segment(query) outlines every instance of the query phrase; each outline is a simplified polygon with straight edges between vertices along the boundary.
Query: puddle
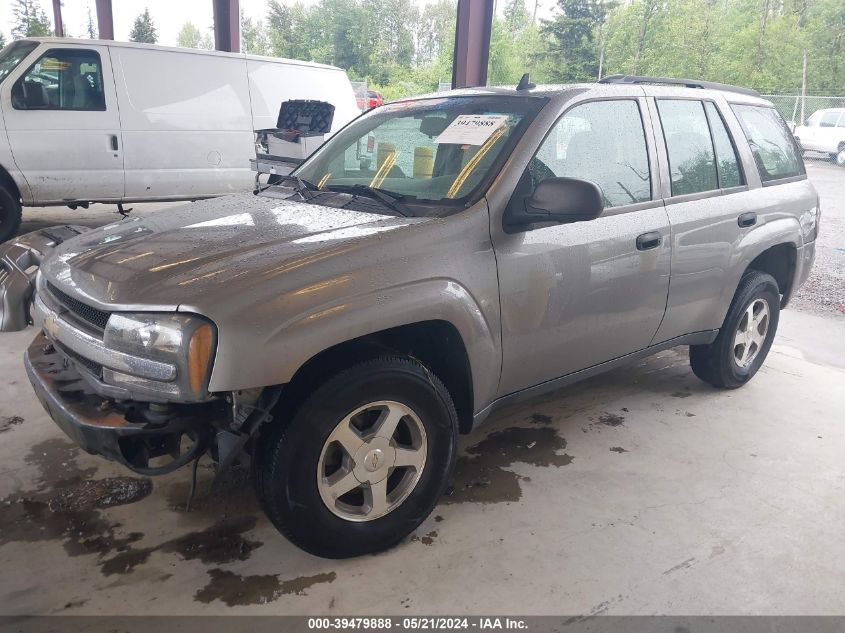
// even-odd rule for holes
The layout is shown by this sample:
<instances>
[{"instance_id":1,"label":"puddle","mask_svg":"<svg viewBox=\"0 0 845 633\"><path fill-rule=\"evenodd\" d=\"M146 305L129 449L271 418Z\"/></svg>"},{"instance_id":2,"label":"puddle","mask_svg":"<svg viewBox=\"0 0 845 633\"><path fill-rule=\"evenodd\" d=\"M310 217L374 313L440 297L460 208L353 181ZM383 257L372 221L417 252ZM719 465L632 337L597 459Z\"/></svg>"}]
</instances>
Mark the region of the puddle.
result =
<instances>
[{"instance_id":1,"label":"puddle","mask_svg":"<svg viewBox=\"0 0 845 633\"><path fill-rule=\"evenodd\" d=\"M420 542L424 545L431 546L434 542L434 540L438 535L437 531L432 531L421 537L413 535L410 540L412 542Z\"/></svg>"},{"instance_id":2,"label":"puddle","mask_svg":"<svg viewBox=\"0 0 845 633\"><path fill-rule=\"evenodd\" d=\"M130 573L138 566L147 562L154 552L175 553L185 560L198 560L207 564L221 564L248 559L252 551L262 546L261 542L248 539L242 535L255 528L257 521L256 517L242 517L235 519L224 519L203 530L191 532L153 547L132 548L102 562L101 571L105 576Z\"/></svg>"},{"instance_id":3,"label":"puddle","mask_svg":"<svg viewBox=\"0 0 845 633\"><path fill-rule=\"evenodd\" d=\"M219 599L228 606L246 606L271 602L286 594L305 595L308 589L318 584L334 582L336 575L334 571L282 581L278 575L255 575L243 576L234 572L220 569L213 569L208 571L210 582L195 594L194 600L207 604Z\"/></svg>"},{"instance_id":4,"label":"puddle","mask_svg":"<svg viewBox=\"0 0 845 633\"><path fill-rule=\"evenodd\" d=\"M137 532L120 534L121 525L108 519L99 509L135 502L145 497L152 488L149 480L124 477L99 480L90 480L97 468L82 468L76 462L78 448L59 437L34 445L24 461L38 468L37 486L35 490L17 492L0 501L0 543L59 541L69 556L92 555L104 556L111 553L124 551L144 535Z\"/></svg>"},{"instance_id":5,"label":"puddle","mask_svg":"<svg viewBox=\"0 0 845 633\"><path fill-rule=\"evenodd\" d=\"M558 454L566 448L566 440L558 435L557 431L550 427L511 427L491 434L477 444L466 449L468 454L458 459L450 493L443 497L441 503L447 504L471 502L482 503L497 503L518 501L521 497L520 475L505 469L516 461L540 467L565 466L571 463L574 458L566 453Z\"/></svg>"},{"instance_id":6,"label":"puddle","mask_svg":"<svg viewBox=\"0 0 845 633\"><path fill-rule=\"evenodd\" d=\"M189 476L164 488L164 494L171 509L182 514L187 518L214 520L227 517L237 517L261 514L261 509L255 496L248 468L236 466L224 473L213 489L212 484L214 473L211 465L201 463L196 492L189 511L185 510L190 488Z\"/></svg>"},{"instance_id":7,"label":"puddle","mask_svg":"<svg viewBox=\"0 0 845 633\"><path fill-rule=\"evenodd\" d=\"M14 426L21 425L24 421L23 417L16 416L9 416L0 418L0 433L10 430Z\"/></svg>"},{"instance_id":8,"label":"puddle","mask_svg":"<svg viewBox=\"0 0 845 633\"><path fill-rule=\"evenodd\" d=\"M30 451L24 459L25 463L37 467L40 476L36 479L39 491L70 486L92 478L97 470L95 466L83 468L78 465L76 460L81 451L75 445L62 438L52 438L31 446Z\"/></svg>"},{"instance_id":9,"label":"puddle","mask_svg":"<svg viewBox=\"0 0 845 633\"><path fill-rule=\"evenodd\" d=\"M50 509L54 512L63 512L96 509L102 509L136 502L141 500L150 494L153 488L152 482L148 479L142 479L130 477L113 477L104 479L84 481L59 491L49 502Z\"/></svg>"},{"instance_id":10,"label":"puddle","mask_svg":"<svg viewBox=\"0 0 845 633\"><path fill-rule=\"evenodd\" d=\"M625 419L622 415L606 412L604 412L599 416L598 421L599 423L608 426L615 427L623 425Z\"/></svg>"}]
</instances>

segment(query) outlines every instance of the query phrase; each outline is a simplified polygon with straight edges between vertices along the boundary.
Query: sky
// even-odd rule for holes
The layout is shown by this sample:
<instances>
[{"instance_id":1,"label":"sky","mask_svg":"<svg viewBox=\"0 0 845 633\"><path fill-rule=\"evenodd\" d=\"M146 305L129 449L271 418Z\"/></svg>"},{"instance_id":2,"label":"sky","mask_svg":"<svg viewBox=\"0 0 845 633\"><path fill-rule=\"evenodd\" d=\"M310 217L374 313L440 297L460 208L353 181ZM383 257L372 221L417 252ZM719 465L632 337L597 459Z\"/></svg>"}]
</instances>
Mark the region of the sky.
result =
<instances>
[{"instance_id":1,"label":"sky","mask_svg":"<svg viewBox=\"0 0 845 633\"><path fill-rule=\"evenodd\" d=\"M212 0L112 0L115 37L119 40L127 40L135 18L148 6L159 37L158 44L176 46L178 33L184 23L190 21L202 30L210 29L213 23ZM69 34L77 37L85 35L89 5L96 24L95 0L62 0L63 21ZM0 0L0 29L10 42L13 15L12 10L13 0ZM240 0L241 8L247 16L256 19L263 19L266 14L267 0ZM538 16L548 17L556 0L539 0ZM41 5L52 21L52 0L39 0ZM497 0L497 11L502 12L504 0ZM413 0L421 7L431 0ZM302 0L305 5L315 4L318 0ZM526 0L526 6L533 10L533 0ZM279 0L283 4L293 4L294 0Z\"/></svg>"}]
</instances>

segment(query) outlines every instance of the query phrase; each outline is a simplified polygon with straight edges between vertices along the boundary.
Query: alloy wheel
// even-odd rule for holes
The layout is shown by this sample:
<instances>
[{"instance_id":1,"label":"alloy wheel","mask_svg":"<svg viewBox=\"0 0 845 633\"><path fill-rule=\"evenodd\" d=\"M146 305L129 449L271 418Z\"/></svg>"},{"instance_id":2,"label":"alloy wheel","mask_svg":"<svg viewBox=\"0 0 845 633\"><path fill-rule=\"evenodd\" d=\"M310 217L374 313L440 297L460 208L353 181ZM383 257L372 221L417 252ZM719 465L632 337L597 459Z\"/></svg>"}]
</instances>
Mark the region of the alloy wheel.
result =
<instances>
[{"instance_id":1,"label":"alloy wheel","mask_svg":"<svg viewBox=\"0 0 845 633\"><path fill-rule=\"evenodd\" d=\"M358 522L370 521L383 516L397 508L413 491L420 479L426 460L428 446L425 429L418 415L406 405L393 401L376 401L360 407L343 418L333 430L325 442L318 462L317 479L319 493L327 508L335 515L346 520Z\"/></svg>"},{"instance_id":2,"label":"alloy wheel","mask_svg":"<svg viewBox=\"0 0 845 633\"><path fill-rule=\"evenodd\" d=\"M746 309L738 325L734 338L733 352L735 361L740 368L747 368L754 361L762 347L767 336L769 324L769 305L764 299L755 299Z\"/></svg>"}]
</instances>

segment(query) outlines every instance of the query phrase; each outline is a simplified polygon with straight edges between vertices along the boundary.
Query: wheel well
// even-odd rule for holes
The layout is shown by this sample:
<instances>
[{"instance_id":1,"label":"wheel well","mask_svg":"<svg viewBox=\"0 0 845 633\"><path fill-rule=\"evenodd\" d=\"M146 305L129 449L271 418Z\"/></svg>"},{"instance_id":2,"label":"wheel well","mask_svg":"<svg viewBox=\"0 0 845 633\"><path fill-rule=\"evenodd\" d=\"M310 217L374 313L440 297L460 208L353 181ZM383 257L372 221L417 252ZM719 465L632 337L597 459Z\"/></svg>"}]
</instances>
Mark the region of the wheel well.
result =
<instances>
[{"instance_id":1,"label":"wheel well","mask_svg":"<svg viewBox=\"0 0 845 633\"><path fill-rule=\"evenodd\" d=\"M796 264L797 250L793 244L783 243L771 247L760 254L749 264L748 270L752 269L772 275L778 284L779 291L782 296L782 307L786 306L790 297Z\"/></svg>"},{"instance_id":2,"label":"wheel well","mask_svg":"<svg viewBox=\"0 0 845 633\"><path fill-rule=\"evenodd\" d=\"M842 152L845 148L845 142L840 142L838 146L838 151Z\"/></svg>"},{"instance_id":3,"label":"wheel well","mask_svg":"<svg viewBox=\"0 0 845 633\"><path fill-rule=\"evenodd\" d=\"M458 416L460 433L467 433L471 430L473 418L473 392L470 364L462 338L456 328L446 321L434 320L399 326L340 343L321 352L307 361L285 387L282 397L286 411L292 411L307 397L310 386L324 381L334 374L359 362L389 353L397 353L415 358L428 368L442 381L452 397Z\"/></svg>"},{"instance_id":4,"label":"wheel well","mask_svg":"<svg viewBox=\"0 0 845 633\"><path fill-rule=\"evenodd\" d=\"M0 186L1 186L7 189L14 195L15 195L17 200L21 201L22 199L20 191L14 180L6 169L0 165Z\"/></svg>"}]
</instances>

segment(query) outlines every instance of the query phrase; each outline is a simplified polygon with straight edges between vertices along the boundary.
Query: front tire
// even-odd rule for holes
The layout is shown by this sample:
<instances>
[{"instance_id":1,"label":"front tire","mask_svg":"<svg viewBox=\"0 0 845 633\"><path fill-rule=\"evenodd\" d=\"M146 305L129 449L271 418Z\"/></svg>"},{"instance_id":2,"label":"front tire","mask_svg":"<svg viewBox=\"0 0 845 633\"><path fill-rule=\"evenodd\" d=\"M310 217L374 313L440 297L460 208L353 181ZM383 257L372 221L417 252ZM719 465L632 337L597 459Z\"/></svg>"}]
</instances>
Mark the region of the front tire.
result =
<instances>
[{"instance_id":1,"label":"front tire","mask_svg":"<svg viewBox=\"0 0 845 633\"><path fill-rule=\"evenodd\" d=\"M753 270L747 272L742 278L722 327L716 339L712 344L690 346L690 363L694 374L702 380L718 388L735 389L747 383L756 373L765 360L775 336L779 319L780 297L777 283L771 275Z\"/></svg>"},{"instance_id":2,"label":"front tire","mask_svg":"<svg viewBox=\"0 0 845 633\"><path fill-rule=\"evenodd\" d=\"M310 553L327 558L345 558L370 553L391 547L413 531L430 513L445 489L455 461L457 441L457 415L450 395L441 381L417 360L390 355L361 363L328 380L307 397L288 421L282 421L262 438L261 455L257 468L256 488L265 512L278 530L296 545Z\"/></svg>"},{"instance_id":3,"label":"front tire","mask_svg":"<svg viewBox=\"0 0 845 633\"><path fill-rule=\"evenodd\" d=\"M0 186L0 242L4 242L10 239L16 235L21 223L22 217L22 210L20 201L6 187Z\"/></svg>"}]
</instances>

